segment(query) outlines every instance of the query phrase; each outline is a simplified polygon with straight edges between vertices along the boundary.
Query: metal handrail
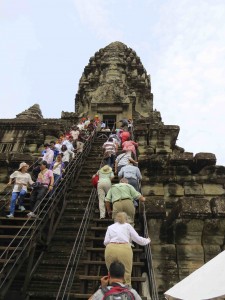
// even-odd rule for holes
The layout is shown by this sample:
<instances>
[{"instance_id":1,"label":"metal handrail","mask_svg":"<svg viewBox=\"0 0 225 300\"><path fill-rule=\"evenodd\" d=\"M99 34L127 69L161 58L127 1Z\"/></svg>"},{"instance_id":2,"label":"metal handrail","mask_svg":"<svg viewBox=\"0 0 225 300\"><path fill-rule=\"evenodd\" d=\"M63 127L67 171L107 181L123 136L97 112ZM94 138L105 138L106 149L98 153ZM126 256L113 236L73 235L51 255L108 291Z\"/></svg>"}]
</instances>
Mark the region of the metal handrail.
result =
<instances>
[{"instance_id":1,"label":"metal handrail","mask_svg":"<svg viewBox=\"0 0 225 300\"><path fill-rule=\"evenodd\" d=\"M150 292L152 300L159 300L157 288L156 283L154 270L153 265L151 248L150 243L144 247L145 249L146 256L147 262L149 279L150 287L151 291ZM144 231L144 235L145 237L149 237L148 227L147 223L145 206L144 202L141 202L143 207L143 215Z\"/></svg>"},{"instance_id":2,"label":"metal handrail","mask_svg":"<svg viewBox=\"0 0 225 300\"><path fill-rule=\"evenodd\" d=\"M6 261L3 266L0 270L0 290L9 277L14 268L22 255L25 251L29 250L28 247L32 245L33 241L35 241L39 232L40 227L42 226L47 219L48 213L51 213L51 207L57 205L61 198L52 197L56 194L56 190L58 192L57 195L61 195L65 196L65 192L61 193L59 192L65 191L68 185L68 182L71 182L72 176L69 174L71 170L74 176L79 172L79 168L85 157L89 152L91 148L96 132L84 143L84 149L82 153L77 154L75 159L70 162L67 168L67 173L64 178L62 182L58 185L56 189L48 199L41 209L42 202L47 198L48 193L45 195L36 208L34 212L37 212L37 218L34 218L33 223L30 223L31 219L29 219L22 225L20 229L11 241L8 246L1 255L0 258L1 259L5 257ZM27 225L29 221L29 227L23 235L23 237L12 252L10 256L8 257L9 250L13 243L25 228ZM16 256L15 263L11 264L12 259ZM4 269L5 271L7 266L9 268L4 275ZM23 245L22 249L19 249L21 245ZM41 218L38 217L42 214ZM3 275L3 281L1 275Z\"/></svg>"},{"instance_id":3,"label":"metal handrail","mask_svg":"<svg viewBox=\"0 0 225 300\"><path fill-rule=\"evenodd\" d=\"M60 299L64 299L65 296L67 292L67 297L66 299L69 299L69 291L68 293L67 290L71 291L71 288L78 265L82 249L84 244L86 231L90 221L90 216L92 212L95 199L97 195L97 190L93 188L90 196L79 228L74 242L66 268L56 297L56 300Z\"/></svg>"},{"instance_id":4,"label":"metal handrail","mask_svg":"<svg viewBox=\"0 0 225 300\"><path fill-rule=\"evenodd\" d=\"M66 268L59 288L57 293L56 300L63 299L69 299L70 292L71 290L75 275L79 262L82 248L83 249L85 238L86 232L90 221L90 217L92 213L93 209L93 207L97 194L97 189L93 187L82 219L82 220L74 241L74 242ZM103 166L104 160L103 158L100 164L99 169Z\"/></svg>"}]
</instances>

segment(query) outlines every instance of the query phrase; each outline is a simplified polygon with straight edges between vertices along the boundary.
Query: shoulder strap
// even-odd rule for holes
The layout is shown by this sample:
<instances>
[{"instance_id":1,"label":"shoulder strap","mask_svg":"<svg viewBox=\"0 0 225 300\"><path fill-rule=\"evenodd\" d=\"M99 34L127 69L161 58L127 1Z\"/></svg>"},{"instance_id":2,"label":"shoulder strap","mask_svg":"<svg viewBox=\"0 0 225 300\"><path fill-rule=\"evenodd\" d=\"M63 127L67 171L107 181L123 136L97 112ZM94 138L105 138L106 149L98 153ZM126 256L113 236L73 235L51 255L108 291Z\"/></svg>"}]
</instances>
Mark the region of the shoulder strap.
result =
<instances>
[{"instance_id":1,"label":"shoulder strap","mask_svg":"<svg viewBox=\"0 0 225 300\"><path fill-rule=\"evenodd\" d=\"M134 300L135 300L134 294L131 292L131 288L128 286L124 286L123 288L120 284L114 283L113 284L111 289L106 288L108 287L102 288L103 296L104 294L103 299L104 300L109 296L111 295L115 295L115 296L125 292L126 293L129 295L129 299Z\"/></svg>"},{"instance_id":2,"label":"shoulder strap","mask_svg":"<svg viewBox=\"0 0 225 300\"><path fill-rule=\"evenodd\" d=\"M122 155L118 161L118 164L119 162L126 154L125 152L124 155Z\"/></svg>"}]
</instances>

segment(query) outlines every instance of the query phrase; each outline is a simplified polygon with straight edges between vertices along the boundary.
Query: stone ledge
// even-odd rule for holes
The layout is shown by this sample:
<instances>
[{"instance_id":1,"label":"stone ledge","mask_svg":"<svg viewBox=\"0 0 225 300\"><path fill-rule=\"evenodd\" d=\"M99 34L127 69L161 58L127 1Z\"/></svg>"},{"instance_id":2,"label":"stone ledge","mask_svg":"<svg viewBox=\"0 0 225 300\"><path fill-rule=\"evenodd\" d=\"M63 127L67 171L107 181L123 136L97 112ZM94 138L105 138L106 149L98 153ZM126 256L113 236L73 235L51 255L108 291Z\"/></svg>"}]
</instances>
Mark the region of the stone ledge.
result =
<instances>
[{"instance_id":1,"label":"stone ledge","mask_svg":"<svg viewBox=\"0 0 225 300\"><path fill-rule=\"evenodd\" d=\"M222 197L216 197L211 199L210 203L212 212L214 216L219 217L225 217L225 198L224 196Z\"/></svg>"},{"instance_id":2,"label":"stone ledge","mask_svg":"<svg viewBox=\"0 0 225 300\"><path fill-rule=\"evenodd\" d=\"M173 218L174 219L178 217L191 218L202 217L200 218L212 217L211 207L210 206L210 202L208 199L201 197L197 198L193 197L182 197L175 206L173 210L172 208L171 214L174 215Z\"/></svg>"},{"instance_id":3,"label":"stone ledge","mask_svg":"<svg viewBox=\"0 0 225 300\"><path fill-rule=\"evenodd\" d=\"M145 206L146 216L149 217L165 217L166 215L166 210L165 203L164 199L159 197L154 197L155 196L151 197L146 197Z\"/></svg>"}]
</instances>

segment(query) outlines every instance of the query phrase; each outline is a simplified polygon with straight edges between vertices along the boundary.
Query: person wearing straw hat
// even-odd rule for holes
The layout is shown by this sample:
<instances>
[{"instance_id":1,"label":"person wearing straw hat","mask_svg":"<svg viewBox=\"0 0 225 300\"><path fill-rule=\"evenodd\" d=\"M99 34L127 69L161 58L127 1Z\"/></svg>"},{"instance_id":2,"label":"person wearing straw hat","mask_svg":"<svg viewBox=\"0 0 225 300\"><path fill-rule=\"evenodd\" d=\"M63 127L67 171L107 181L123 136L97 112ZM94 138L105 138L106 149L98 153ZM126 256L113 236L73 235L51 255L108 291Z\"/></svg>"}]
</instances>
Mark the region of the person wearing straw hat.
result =
<instances>
[{"instance_id":1,"label":"person wearing straw hat","mask_svg":"<svg viewBox=\"0 0 225 300\"><path fill-rule=\"evenodd\" d=\"M10 175L9 181L7 185L11 185L13 180L15 181L12 193L12 195L10 203L10 214L5 217L12 218L14 217L16 202L19 196L19 210L23 211L26 209L23 205L23 201L27 192L27 185L30 184L30 185L34 183L31 178L30 174L27 172L29 167L29 165L24 162L21 162L19 166L18 170L14 172Z\"/></svg>"},{"instance_id":2,"label":"person wearing straw hat","mask_svg":"<svg viewBox=\"0 0 225 300\"><path fill-rule=\"evenodd\" d=\"M114 174L111 167L107 165L105 165L95 174L99 175L99 179L97 187L98 196L99 200L99 207L100 215L100 219L104 219L106 213L105 204L104 199L105 201L105 197L112 185L111 182L114 177Z\"/></svg>"},{"instance_id":3,"label":"person wearing straw hat","mask_svg":"<svg viewBox=\"0 0 225 300\"><path fill-rule=\"evenodd\" d=\"M139 236L135 230L128 222L128 215L124 212L118 212L114 219L115 223L109 226L106 233L104 241L104 245L106 246L105 251L105 262L108 270L109 270L111 263L116 260L121 262L125 267L125 273L124 277L126 285L131 285L131 278L133 258L133 252L131 246L131 242L133 241L142 246L146 245L150 243L150 238L146 238Z\"/></svg>"}]
</instances>

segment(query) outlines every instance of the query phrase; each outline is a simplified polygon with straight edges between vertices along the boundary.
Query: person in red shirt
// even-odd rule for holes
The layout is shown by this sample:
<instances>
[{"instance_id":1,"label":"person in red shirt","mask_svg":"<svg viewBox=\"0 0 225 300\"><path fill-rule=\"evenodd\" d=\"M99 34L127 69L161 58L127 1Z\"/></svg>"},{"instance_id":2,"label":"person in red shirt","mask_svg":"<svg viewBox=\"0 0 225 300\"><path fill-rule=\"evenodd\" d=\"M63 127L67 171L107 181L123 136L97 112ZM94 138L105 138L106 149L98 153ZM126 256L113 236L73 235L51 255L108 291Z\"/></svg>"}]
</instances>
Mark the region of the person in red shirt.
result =
<instances>
[{"instance_id":1,"label":"person in red shirt","mask_svg":"<svg viewBox=\"0 0 225 300\"><path fill-rule=\"evenodd\" d=\"M126 140L127 142L130 138L130 133L127 131L122 131L120 135L122 145Z\"/></svg>"}]
</instances>

